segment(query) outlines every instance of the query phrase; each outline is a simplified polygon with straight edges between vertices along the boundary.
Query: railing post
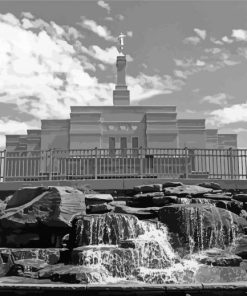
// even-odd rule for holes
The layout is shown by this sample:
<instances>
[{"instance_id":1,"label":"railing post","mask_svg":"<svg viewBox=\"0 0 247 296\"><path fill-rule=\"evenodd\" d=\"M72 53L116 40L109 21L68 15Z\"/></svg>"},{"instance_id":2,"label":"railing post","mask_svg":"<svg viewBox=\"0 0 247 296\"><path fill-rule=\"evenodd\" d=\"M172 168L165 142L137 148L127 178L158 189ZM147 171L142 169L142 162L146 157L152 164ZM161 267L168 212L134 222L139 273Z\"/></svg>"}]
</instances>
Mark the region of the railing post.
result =
<instances>
[{"instance_id":1,"label":"railing post","mask_svg":"<svg viewBox=\"0 0 247 296\"><path fill-rule=\"evenodd\" d=\"M95 147L95 170L94 175L95 179L97 179L98 171L98 149L99 148Z\"/></svg>"},{"instance_id":2,"label":"railing post","mask_svg":"<svg viewBox=\"0 0 247 296\"><path fill-rule=\"evenodd\" d=\"M230 179L233 179L233 158L232 153L232 149L230 146L229 151L229 166L228 168L229 172L228 172L230 176Z\"/></svg>"},{"instance_id":3,"label":"railing post","mask_svg":"<svg viewBox=\"0 0 247 296\"><path fill-rule=\"evenodd\" d=\"M189 171L188 167L189 163L188 158L188 148L186 147L184 148L185 162L185 178L188 179L188 171Z\"/></svg>"},{"instance_id":4,"label":"railing post","mask_svg":"<svg viewBox=\"0 0 247 296\"><path fill-rule=\"evenodd\" d=\"M7 165L6 161L7 163L7 153L6 149L2 152L4 153L3 162L3 182L5 182L6 178L6 173L7 169L6 171Z\"/></svg>"},{"instance_id":5,"label":"railing post","mask_svg":"<svg viewBox=\"0 0 247 296\"><path fill-rule=\"evenodd\" d=\"M139 149L140 151L140 177L143 178L143 172L144 174L143 169L144 169L143 164L143 149L141 145Z\"/></svg>"},{"instance_id":6,"label":"railing post","mask_svg":"<svg viewBox=\"0 0 247 296\"><path fill-rule=\"evenodd\" d=\"M49 149L51 150L48 150L50 154L50 159L49 174L49 180L50 180L54 179L52 178L53 168L53 149Z\"/></svg>"}]
</instances>

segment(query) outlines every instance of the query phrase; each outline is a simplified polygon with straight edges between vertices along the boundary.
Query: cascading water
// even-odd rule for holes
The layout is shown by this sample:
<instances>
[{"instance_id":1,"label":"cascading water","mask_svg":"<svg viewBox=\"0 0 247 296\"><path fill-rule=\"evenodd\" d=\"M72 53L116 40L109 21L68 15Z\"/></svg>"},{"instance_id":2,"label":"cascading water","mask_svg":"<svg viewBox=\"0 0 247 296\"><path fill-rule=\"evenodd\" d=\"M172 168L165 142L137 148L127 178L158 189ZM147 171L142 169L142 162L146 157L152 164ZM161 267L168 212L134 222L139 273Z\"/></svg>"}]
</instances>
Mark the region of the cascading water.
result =
<instances>
[{"instance_id":1,"label":"cascading water","mask_svg":"<svg viewBox=\"0 0 247 296\"><path fill-rule=\"evenodd\" d=\"M200 265L192 260L182 260L174 251L169 242L168 232L166 226L160 222L144 221L140 221L135 217L131 215L119 214L107 214L103 215L94 215L79 219L76 223L76 244L72 254L72 263L84 266L92 267L96 270L106 270L109 274L108 282L131 279L149 283L186 282L192 281L193 275Z\"/></svg>"}]
</instances>

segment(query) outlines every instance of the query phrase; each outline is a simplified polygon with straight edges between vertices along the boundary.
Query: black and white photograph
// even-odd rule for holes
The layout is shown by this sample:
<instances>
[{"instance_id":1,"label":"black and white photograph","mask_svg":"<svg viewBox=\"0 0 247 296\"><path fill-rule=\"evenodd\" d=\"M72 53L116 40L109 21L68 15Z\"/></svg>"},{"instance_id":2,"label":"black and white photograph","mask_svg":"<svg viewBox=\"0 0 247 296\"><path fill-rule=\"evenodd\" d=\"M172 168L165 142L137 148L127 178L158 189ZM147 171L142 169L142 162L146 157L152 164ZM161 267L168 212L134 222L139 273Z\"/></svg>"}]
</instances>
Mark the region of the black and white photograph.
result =
<instances>
[{"instance_id":1,"label":"black and white photograph","mask_svg":"<svg viewBox=\"0 0 247 296\"><path fill-rule=\"evenodd\" d=\"M0 295L89 296L224 296L247 295L247 0L25 0L0 0Z\"/></svg>"}]
</instances>

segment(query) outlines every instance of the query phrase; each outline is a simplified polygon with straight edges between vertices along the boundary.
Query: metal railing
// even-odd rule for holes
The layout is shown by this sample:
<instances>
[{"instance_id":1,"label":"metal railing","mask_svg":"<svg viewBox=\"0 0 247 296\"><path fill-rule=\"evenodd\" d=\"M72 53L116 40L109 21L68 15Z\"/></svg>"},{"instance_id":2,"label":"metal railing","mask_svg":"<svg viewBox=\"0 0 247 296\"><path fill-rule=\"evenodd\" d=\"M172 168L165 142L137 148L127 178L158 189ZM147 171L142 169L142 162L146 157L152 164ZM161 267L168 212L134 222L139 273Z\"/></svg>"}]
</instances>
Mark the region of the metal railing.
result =
<instances>
[{"instance_id":1,"label":"metal railing","mask_svg":"<svg viewBox=\"0 0 247 296\"><path fill-rule=\"evenodd\" d=\"M247 179L247 150L243 149L150 149L143 148L130 149L96 149L70 150L60 150L54 149L46 151L16 151L12 152L0 151L0 181L25 181L58 180L95 179L118 178L198 178L221 179Z\"/></svg>"}]
</instances>

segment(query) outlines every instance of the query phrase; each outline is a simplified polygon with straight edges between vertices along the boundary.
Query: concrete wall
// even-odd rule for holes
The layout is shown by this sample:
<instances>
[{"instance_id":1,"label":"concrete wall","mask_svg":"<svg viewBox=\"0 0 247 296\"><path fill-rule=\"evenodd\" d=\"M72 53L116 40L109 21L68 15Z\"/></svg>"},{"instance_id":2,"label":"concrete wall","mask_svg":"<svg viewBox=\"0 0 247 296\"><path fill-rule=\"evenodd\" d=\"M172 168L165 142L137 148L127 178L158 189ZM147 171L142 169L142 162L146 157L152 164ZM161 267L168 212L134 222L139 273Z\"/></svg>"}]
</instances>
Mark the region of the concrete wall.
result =
<instances>
[{"instance_id":1,"label":"concrete wall","mask_svg":"<svg viewBox=\"0 0 247 296\"><path fill-rule=\"evenodd\" d=\"M69 148L69 127L70 123L67 119L65 120L42 120L41 123L41 150L58 149L68 150Z\"/></svg>"},{"instance_id":2,"label":"concrete wall","mask_svg":"<svg viewBox=\"0 0 247 296\"><path fill-rule=\"evenodd\" d=\"M183 147L194 148L202 149L206 148L206 144L205 125L205 120L203 119L179 119L177 123L178 124L179 144L179 148L185 148Z\"/></svg>"}]
</instances>

